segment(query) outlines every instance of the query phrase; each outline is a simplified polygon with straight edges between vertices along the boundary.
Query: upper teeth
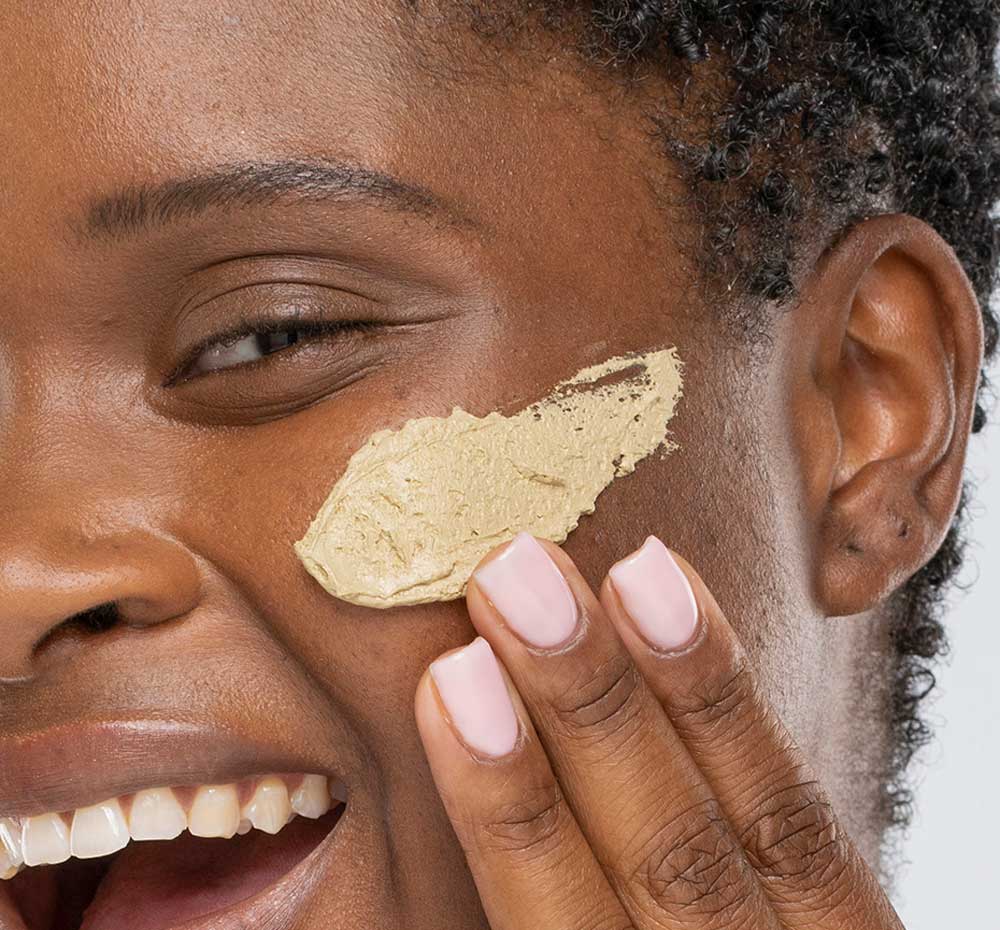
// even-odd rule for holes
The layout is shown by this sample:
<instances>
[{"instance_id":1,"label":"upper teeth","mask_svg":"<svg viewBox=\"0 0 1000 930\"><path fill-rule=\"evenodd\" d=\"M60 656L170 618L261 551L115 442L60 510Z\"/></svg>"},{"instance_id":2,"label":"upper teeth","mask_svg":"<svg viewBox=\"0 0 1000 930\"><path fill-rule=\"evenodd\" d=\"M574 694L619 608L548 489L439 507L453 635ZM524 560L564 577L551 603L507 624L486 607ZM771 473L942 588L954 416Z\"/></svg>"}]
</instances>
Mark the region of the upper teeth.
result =
<instances>
[{"instance_id":1,"label":"upper teeth","mask_svg":"<svg viewBox=\"0 0 1000 930\"><path fill-rule=\"evenodd\" d=\"M241 805L238 784L204 785L194 791L190 807L186 812L172 788L145 789L130 797L115 798L77 810L71 814L49 813L20 819L0 818L0 879L10 879L26 866L61 863L72 856L80 859L104 856L122 849L131 840L171 840L187 829L195 836L228 838L253 828L276 834L296 814L314 819L322 816L330 809L332 800L344 800L342 787L320 775L306 775L294 780L270 775L250 784L246 801Z\"/></svg>"}]
</instances>

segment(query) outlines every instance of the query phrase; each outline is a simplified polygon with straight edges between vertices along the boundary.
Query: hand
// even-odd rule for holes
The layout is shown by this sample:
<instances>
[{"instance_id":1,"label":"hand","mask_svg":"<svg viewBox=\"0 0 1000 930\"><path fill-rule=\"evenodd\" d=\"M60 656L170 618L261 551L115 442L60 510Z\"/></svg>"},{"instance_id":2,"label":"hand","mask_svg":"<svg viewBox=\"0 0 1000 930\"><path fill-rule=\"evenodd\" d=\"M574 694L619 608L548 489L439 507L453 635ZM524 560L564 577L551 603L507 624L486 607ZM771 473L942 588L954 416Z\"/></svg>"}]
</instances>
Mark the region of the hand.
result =
<instances>
[{"instance_id":1,"label":"hand","mask_svg":"<svg viewBox=\"0 0 1000 930\"><path fill-rule=\"evenodd\" d=\"M479 639L435 661L418 686L415 715L436 783L464 850L492 930L803 930L885 930L902 926L877 881L835 819L829 801L758 688L737 639L712 596L688 564L651 537L640 551L612 568L597 598L561 548L525 535L487 557L468 586L467 605Z\"/></svg>"}]
</instances>

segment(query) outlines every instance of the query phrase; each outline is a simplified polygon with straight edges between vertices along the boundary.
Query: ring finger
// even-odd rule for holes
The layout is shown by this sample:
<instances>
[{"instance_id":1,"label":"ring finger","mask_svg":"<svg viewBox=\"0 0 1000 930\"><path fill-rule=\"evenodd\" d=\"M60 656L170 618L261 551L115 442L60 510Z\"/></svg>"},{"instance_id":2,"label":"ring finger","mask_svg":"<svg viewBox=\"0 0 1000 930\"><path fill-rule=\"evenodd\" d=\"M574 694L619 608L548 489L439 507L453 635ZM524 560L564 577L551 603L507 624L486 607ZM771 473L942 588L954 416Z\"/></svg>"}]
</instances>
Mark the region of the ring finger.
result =
<instances>
[{"instance_id":1,"label":"ring finger","mask_svg":"<svg viewBox=\"0 0 1000 930\"><path fill-rule=\"evenodd\" d=\"M898 922L875 877L836 820L831 803L760 688L731 626L703 582L684 560L672 554L653 536L637 552L613 567L600 592L604 607L686 748L713 789L775 911L786 927L812 930L898 926ZM692 647L679 653L663 649L658 640L671 635L671 620L691 606L700 634Z\"/></svg>"}]
</instances>

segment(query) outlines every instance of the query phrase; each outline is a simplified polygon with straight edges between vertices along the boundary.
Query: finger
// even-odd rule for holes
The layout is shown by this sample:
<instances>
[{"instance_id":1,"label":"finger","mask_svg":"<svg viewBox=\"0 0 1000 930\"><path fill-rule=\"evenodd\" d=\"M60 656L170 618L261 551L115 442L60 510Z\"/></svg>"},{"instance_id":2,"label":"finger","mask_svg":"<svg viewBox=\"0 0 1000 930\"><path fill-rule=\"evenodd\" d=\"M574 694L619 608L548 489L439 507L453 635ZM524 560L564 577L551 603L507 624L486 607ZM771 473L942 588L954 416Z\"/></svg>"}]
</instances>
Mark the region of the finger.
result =
<instances>
[{"instance_id":1,"label":"finger","mask_svg":"<svg viewBox=\"0 0 1000 930\"><path fill-rule=\"evenodd\" d=\"M626 930L631 924L575 821L522 703L505 677L486 640L478 638L470 645L437 659L418 684L415 701L416 720L438 790L465 853L492 930Z\"/></svg>"},{"instance_id":2,"label":"finger","mask_svg":"<svg viewBox=\"0 0 1000 930\"><path fill-rule=\"evenodd\" d=\"M602 587L601 601L693 759L710 783L784 926L791 928L885 928L900 924L873 874L834 817L830 801L788 733L762 693L735 634L712 595L688 563L674 555L653 536L638 551L612 568Z\"/></svg>"},{"instance_id":3,"label":"finger","mask_svg":"<svg viewBox=\"0 0 1000 930\"><path fill-rule=\"evenodd\" d=\"M664 930L705 930L752 927L759 930L773 926L767 902L714 797L589 587L560 547L520 534L512 543L488 557L473 575L466 594L471 618L480 633L491 641L528 709L558 779L584 833L637 928Z\"/></svg>"}]
</instances>

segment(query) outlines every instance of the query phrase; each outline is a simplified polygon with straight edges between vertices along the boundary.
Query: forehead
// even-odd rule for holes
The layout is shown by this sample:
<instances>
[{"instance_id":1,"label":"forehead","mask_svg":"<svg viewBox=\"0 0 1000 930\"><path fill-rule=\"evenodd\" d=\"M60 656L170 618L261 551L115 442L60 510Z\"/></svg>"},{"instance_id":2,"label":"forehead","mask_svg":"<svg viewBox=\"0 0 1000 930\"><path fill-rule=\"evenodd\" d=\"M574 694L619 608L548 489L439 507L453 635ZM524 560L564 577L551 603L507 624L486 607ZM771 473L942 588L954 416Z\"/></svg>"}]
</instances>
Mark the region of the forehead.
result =
<instances>
[{"instance_id":1,"label":"forehead","mask_svg":"<svg viewBox=\"0 0 1000 930\"><path fill-rule=\"evenodd\" d=\"M0 96L14 147L10 168L19 179L72 166L75 179L138 174L161 167L243 161L251 151L257 155L294 145L297 151L388 147L401 116L412 109L416 48L407 38L392 3L217 3L194 0L108 0L99 4L47 3L54 15L38 16L30 3L3 4L0 23Z\"/></svg>"},{"instance_id":2,"label":"forehead","mask_svg":"<svg viewBox=\"0 0 1000 930\"><path fill-rule=\"evenodd\" d=\"M4 112L5 179L0 179L3 214L21 232L57 209L62 215L126 184L151 184L179 176L210 173L220 165L329 158L376 169L459 200L500 201L521 193L538 199L544 186L557 190L559 178L543 174L562 171L570 154L576 165L613 148L594 131L594 121L607 115L607 102L581 85L579 65L555 38L556 54L518 56L512 45L483 42L449 16L399 0L297 2L186 0L106 0L99 5L53 0L43 18L26 2L0 5L0 112Z\"/></svg>"},{"instance_id":3,"label":"forehead","mask_svg":"<svg viewBox=\"0 0 1000 930\"><path fill-rule=\"evenodd\" d=\"M602 287L620 304L623 279L650 290L638 302L658 306L678 288L678 212L664 226L662 160L634 103L585 70L564 37L543 32L516 45L485 38L421 4L419 15L408 1L278 3L195 0L107 0L99 5L52 0L49 17L32 16L29 3L0 4L0 108L8 141L0 187L0 283L15 329L29 336L56 313L71 328L137 304L137 286L160 287L152 272L183 263L199 266L213 257L194 253L200 244L229 233L250 251L282 245L270 213L218 219L195 239L181 232L155 245L96 249L76 235L99 204L130 190L170 192L175 179L211 179L226 166L326 162L361 167L432 195L475 226L475 275L483 288L525 307L542 307L556 299L593 305ZM324 240L348 235L399 250L398 233L384 224L333 208L318 217ZM298 247L308 250L308 227L286 214L281 221ZM455 241L439 239L432 265L459 254Z\"/></svg>"}]
</instances>

